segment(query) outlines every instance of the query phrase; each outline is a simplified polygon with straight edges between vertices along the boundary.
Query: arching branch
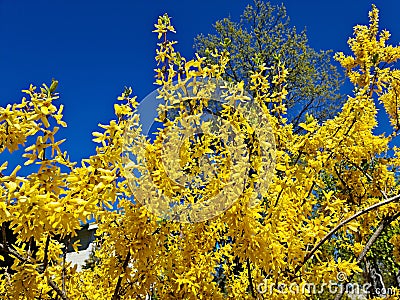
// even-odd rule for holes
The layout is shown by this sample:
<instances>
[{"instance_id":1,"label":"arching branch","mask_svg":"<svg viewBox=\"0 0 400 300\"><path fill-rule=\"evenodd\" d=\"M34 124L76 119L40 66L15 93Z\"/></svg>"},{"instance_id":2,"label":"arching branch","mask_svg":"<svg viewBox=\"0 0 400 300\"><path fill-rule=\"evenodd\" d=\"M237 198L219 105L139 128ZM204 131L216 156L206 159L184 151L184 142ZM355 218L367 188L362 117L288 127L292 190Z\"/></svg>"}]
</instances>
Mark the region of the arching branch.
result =
<instances>
[{"instance_id":1,"label":"arching branch","mask_svg":"<svg viewBox=\"0 0 400 300\"><path fill-rule=\"evenodd\" d=\"M304 265L314 254L329 238L341 228L348 223L362 215L380 207L396 201L400 199L400 194L389 198L387 198L383 201L379 202L364 209L354 214L341 222L321 239L305 257L302 263L295 268L295 273L297 273Z\"/></svg>"}]
</instances>

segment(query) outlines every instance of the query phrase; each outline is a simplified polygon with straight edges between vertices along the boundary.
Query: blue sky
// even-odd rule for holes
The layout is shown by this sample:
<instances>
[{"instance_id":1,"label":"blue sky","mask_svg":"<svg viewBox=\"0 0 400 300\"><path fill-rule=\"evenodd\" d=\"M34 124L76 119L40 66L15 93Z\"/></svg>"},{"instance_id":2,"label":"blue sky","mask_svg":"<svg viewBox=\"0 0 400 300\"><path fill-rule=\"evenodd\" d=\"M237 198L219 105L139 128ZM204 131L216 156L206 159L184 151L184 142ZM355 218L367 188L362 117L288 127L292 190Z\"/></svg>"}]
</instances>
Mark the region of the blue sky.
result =
<instances>
[{"instance_id":1,"label":"blue sky","mask_svg":"<svg viewBox=\"0 0 400 300\"><path fill-rule=\"evenodd\" d=\"M196 34L213 32L212 25L215 21L229 15L236 21L246 5L253 1L204 0L199 2L154 0L150 1L86 1L0 0L0 106L19 101L22 95L20 91L32 83L38 86L45 82L50 83L52 76L60 81L58 92L62 93L59 102L65 105L65 119L69 126L62 131L60 137L67 137L64 148L68 150L73 160L78 160L94 153L95 145L92 141L91 132L98 130L97 123L107 123L113 116L113 105L124 86L131 86L140 101L155 88L153 84L155 63L154 57L157 40L155 34L151 32L158 15L168 12L178 33L173 38L179 41L177 50L190 59L193 55L193 40ZM330 49L348 52L346 42L355 24L367 24L368 20L367 14L374 2L380 10L381 28L387 28L392 34L391 43L396 44L400 41L400 23L397 15L400 10L400 0L381 0L373 2L367 0L303 1L284 1L292 25L301 30L306 26L310 45L317 49ZM274 4L279 4L283 1L269 1Z\"/></svg>"}]
</instances>

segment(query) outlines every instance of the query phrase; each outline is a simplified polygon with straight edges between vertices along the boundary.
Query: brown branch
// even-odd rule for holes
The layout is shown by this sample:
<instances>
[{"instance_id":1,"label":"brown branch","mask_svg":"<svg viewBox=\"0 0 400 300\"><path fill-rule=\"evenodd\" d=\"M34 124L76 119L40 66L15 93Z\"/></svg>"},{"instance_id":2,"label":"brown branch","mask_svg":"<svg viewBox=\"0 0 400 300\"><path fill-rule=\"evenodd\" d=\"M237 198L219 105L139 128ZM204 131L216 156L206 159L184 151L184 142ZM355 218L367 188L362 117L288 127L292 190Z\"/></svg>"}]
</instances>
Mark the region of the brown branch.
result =
<instances>
[{"instance_id":1,"label":"brown branch","mask_svg":"<svg viewBox=\"0 0 400 300\"><path fill-rule=\"evenodd\" d=\"M7 243L6 230L5 225L6 224L2 223L2 241L4 246L7 247ZM3 248L2 246L1 248Z\"/></svg>"},{"instance_id":2,"label":"brown branch","mask_svg":"<svg viewBox=\"0 0 400 300\"><path fill-rule=\"evenodd\" d=\"M306 201L311 195L313 190L316 183L316 182L317 181L313 180L311 187L307 194L307 196L303 199L302 204L303 205L304 205ZM332 149L330 149L330 153L329 155L323 163L322 166L323 167L325 166L335 153ZM352 122L344 135L345 136L347 136L352 128L356 122L357 120L355 116L352 121ZM335 148L338 148L344 140L345 139L341 139ZM342 127L340 126L335 132L333 136L334 137L339 131ZM322 169L316 174L317 177L321 173Z\"/></svg>"},{"instance_id":3,"label":"brown branch","mask_svg":"<svg viewBox=\"0 0 400 300\"><path fill-rule=\"evenodd\" d=\"M306 201L310 196L313 190L316 183L314 179L311 186L311 187L307 194L307 196L303 199L302 204L303 205L304 205ZM354 118L353 118L352 122L344 135L346 137L358 119ZM331 159L334 154L335 153L331 150L329 155L325 161L323 162L322 166L325 166L327 162ZM304 152L303 151L304 146L302 146L301 150L300 148L299 154L295 162L296 165L299 159L302 154L308 154ZM281 195L283 191L283 187L275 201L274 207L276 207L276 206ZM333 134L332 137L335 137L338 132L342 129L342 126L339 126ZM344 139L343 139L341 140L340 140L336 147L339 147L341 143L342 143ZM321 173L321 169L316 175L317 176ZM287 182L289 178L286 178L285 183Z\"/></svg>"},{"instance_id":4,"label":"brown branch","mask_svg":"<svg viewBox=\"0 0 400 300\"><path fill-rule=\"evenodd\" d=\"M61 291L59 287L58 287L56 283L49 278L48 279L49 285L53 288L54 292L55 290L56 292L61 299L66 300L70 300L62 290Z\"/></svg>"},{"instance_id":5,"label":"brown branch","mask_svg":"<svg viewBox=\"0 0 400 300\"><path fill-rule=\"evenodd\" d=\"M0 244L0 250L15 257L21 261L24 262L27 260L15 250L8 247L8 246L1 243Z\"/></svg>"},{"instance_id":6,"label":"brown branch","mask_svg":"<svg viewBox=\"0 0 400 300\"><path fill-rule=\"evenodd\" d=\"M311 99L303 108L300 112L295 118L292 123L293 124L293 128L298 128L299 123L302 116L313 102L314 102L315 98L311 98ZM298 131L295 130L296 134Z\"/></svg>"},{"instance_id":7,"label":"brown branch","mask_svg":"<svg viewBox=\"0 0 400 300\"><path fill-rule=\"evenodd\" d=\"M341 176L341 175L335 166L333 166L333 168L338 178L344 187L347 191L349 195L351 202L354 203L354 198L352 193L351 190L347 184Z\"/></svg>"},{"instance_id":8,"label":"brown branch","mask_svg":"<svg viewBox=\"0 0 400 300\"><path fill-rule=\"evenodd\" d=\"M6 245L3 245L4 244L0 243L0 250L15 257L21 261L26 263L27 259L25 258L16 251L14 249L10 248ZM70 300L64 292L60 290L56 283L49 278L47 278L50 286L57 294L61 299L66 300ZM44 271L44 269L42 268L37 268L36 270L40 273L42 274Z\"/></svg>"},{"instance_id":9,"label":"brown branch","mask_svg":"<svg viewBox=\"0 0 400 300\"><path fill-rule=\"evenodd\" d=\"M50 239L50 234L48 234L46 239L44 252L43 267L43 272L45 271L48 265L48 251Z\"/></svg>"},{"instance_id":10,"label":"brown branch","mask_svg":"<svg viewBox=\"0 0 400 300\"><path fill-rule=\"evenodd\" d=\"M400 215L400 213L398 213L392 216L386 217L383 219L378 227L370 238L367 243L364 247L363 250L358 257L356 261L358 265L362 260L363 260L370 249L374 243L378 238L385 228L390 225L390 223L397 219ZM344 294L345 290L343 287L336 295L335 299L333 300L340 300ZM349 279L348 277L344 283L345 288L350 280L351 280L352 276Z\"/></svg>"},{"instance_id":11,"label":"brown branch","mask_svg":"<svg viewBox=\"0 0 400 300\"><path fill-rule=\"evenodd\" d=\"M121 288L122 278L122 276L119 276L115 289L114 293L112 297L112 300L119 300L120 298L119 292ZM123 272L125 272L129 262L131 255L130 250L128 250L128 253L123 264Z\"/></svg>"},{"instance_id":12,"label":"brown branch","mask_svg":"<svg viewBox=\"0 0 400 300\"><path fill-rule=\"evenodd\" d=\"M296 165L298 162L302 154L306 154L307 153L303 152L304 144L299 150L298 155L296 159L293 164L294 165ZM282 195L284 188L282 188L279 193L277 197L273 206L274 207L276 207L280 198L281 194ZM284 184L288 183L289 177L286 177ZM272 214L273 213L271 213L270 218Z\"/></svg>"},{"instance_id":13,"label":"brown branch","mask_svg":"<svg viewBox=\"0 0 400 300\"><path fill-rule=\"evenodd\" d=\"M381 222L379 226L371 237L368 241L363 250L359 256L357 260L357 263L360 263L361 261L367 253L375 241L379 236L384 229L392 222L397 219L400 215L400 213L398 213L394 215L389 217L385 217Z\"/></svg>"},{"instance_id":14,"label":"brown branch","mask_svg":"<svg viewBox=\"0 0 400 300\"><path fill-rule=\"evenodd\" d=\"M247 269L249 284L250 290L253 298L256 298L255 291L254 293L253 281L251 273L251 268L249 259L248 257L246 261L247 265Z\"/></svg>"},{"instance_id":15,"label":"brown branch","mask_svg":"<svg viewBox=\"0 0 400 300\"><path fill-rule=\"evenodd\" d=\"M71 241L71 237L69 234L69 237L66 242L63 253L62 272L62 290L65 294L65 286L66 268L66 258L67 252Z\"/></svg>"},{"instance_id":16,"label":"brown branch","mask_svg":"<svg viewBox=\"0 0 400 300\"><path fill-rule=\"evenodd\" d=\"M302 263L296 267L294 273L297 273L301 268L314 254L322 245L326 241L336 232L345 225L351 221L366 213L385 205L400 199L400 194L395 196L394 196L383 201L377 203L359 211L348 218L341 222L327 234L323 237L305 257Z\"/></svg>"}]
</instances>

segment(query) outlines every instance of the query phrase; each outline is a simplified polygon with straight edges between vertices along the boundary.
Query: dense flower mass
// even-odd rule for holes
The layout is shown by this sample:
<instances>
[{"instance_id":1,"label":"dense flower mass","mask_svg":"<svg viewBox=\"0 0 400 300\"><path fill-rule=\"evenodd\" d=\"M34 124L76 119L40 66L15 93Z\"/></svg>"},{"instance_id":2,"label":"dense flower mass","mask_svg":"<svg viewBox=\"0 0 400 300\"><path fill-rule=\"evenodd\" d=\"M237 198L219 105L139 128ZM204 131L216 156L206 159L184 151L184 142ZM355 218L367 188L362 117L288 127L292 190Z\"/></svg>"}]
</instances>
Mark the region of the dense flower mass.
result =
<instances>
[{"instance_id":1,"label":"dense flower mass","mask_svg":"<svg viewBox=\"0 0 400 300\"><path fill-rule=\"evenodd\" d=\"M369 26L356 26L349 42L352 55L339 53L335 56L354 85L354 92L335 117L322 123L309 114L301 125L302 132L296 134L287 119L283 101L288 92L285 86L287 70L278 60L274 78L265 78L265 65L260 64L251 76L250 89L268 130L260 132L261 125L245 117L238 104L248 101L243 82L228 82L223 85L224 106L216 107L209 97L229 61L229 52L211 51L216 63L211 65L198 56L189 61L174 50L176 42L168 40L168 34L175 31L167 14L160 17L154 31L158 34L156 81L163 104L159 106L157 122L163 123L154 140L147 139L142 133L136 108L138 104L130 88L126 88L114 106L116 118L93 134L97 153L79 163L71 162L57 135L60 126L67 126L62 117L63 106L57 104L56 81L39 88L30 86L21 102L0 109L0 152L24 149L25 165L37 165L30 175L21 176L21 165L10 171L5 163L0 166L0 264L0 299L146 299L268 299L309 299L310 295L319 299L333 297L323 284L340 280L342 285L350 282L367 283L370 270L368 259L376 256L383 261L387 258L372 251L374 243L385 243L396 263L400 264L399 204L400 194L398 171L400 164L400 150L392 145L400 129L400 71L394 67L400 56L400 47L388 45L389 32L378 29L378 9L372 7ZM83 224L94 221L98 224L97 236L100 246L96 251L96 262L80 272L66 260L66 248L79 246L71 241ZM194 220L195 209L184 215L184 220L172 218L183 202L192 208L214 197L228 187L233 187L208 210L202 207L208 217ZM394 132L378 135L373 132L378 125L377 102L383 103ZM199 119L198 112L209 109L222 120L219 131L210 130L215 123ZM302 286L315 284L322 293L313 296L311 291L293 293L292 285ZM171 148L184 130L184 134L178 151L164 151ZM182 178L192 178L189 185L180 184ZM235 143L229 144L229 136L235 133ZM192 91L189 98L185 90L188 86Z\"/></svg>"}]
</instances>

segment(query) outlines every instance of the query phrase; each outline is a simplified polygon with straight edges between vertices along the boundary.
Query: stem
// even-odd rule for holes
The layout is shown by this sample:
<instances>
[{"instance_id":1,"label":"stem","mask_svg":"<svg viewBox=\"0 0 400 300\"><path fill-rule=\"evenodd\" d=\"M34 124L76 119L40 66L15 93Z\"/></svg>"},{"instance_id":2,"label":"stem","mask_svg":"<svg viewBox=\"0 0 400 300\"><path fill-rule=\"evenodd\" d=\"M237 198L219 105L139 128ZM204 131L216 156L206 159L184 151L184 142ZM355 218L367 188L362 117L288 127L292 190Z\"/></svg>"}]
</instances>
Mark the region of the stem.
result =
<instances>
[{"instance_id":1,"label":"stem","mask_svg":"<svg viewBox=\"0 0 400 300\"><path fill-rule=\"evenodd\" d=\"M247 269L249 284L250 290L253 297L254 298L256 298L254 290L252 277L251 272L251 268L249 259L248 257L246 261L247 263Z\"/></svg>"},{"instance_id":2,"label":"stem","mask_svg":"<svg viewBox=\"0 0 400 300\"><path fill-rule=\"evenodd\" d=\"M2 239L3 245L7 247L7 243L6 230L5 225L6 224L2 223Z\"/></svg>"},{"instance_id":3,"label":"stem","mask_svg":"<svg viewBox=\"0 0 400 300\"><path fill-rule=\"evenodd\" d=\"M66 300L70 300L62 290L60 290L60 289L56 284L56 283L49 278L48 279L49 284L53 289L54 290L55 290L58 296L62 298L60 299Z\"/></svg>"},{"instance_id":4,"label":"stem","mask_svg":"<svg viewBox=\"0 0 400 300\"><path fill-rule=\"evenodd\" d=\"M8 254L10 254L18 259L23 262L25 262L28 260L25 258L16 251L14 249L10 248L6 245L4 245L0 243L0 250ZM47 277L50 287L54 290L61 299L66 300L70 300L67 296L57 285L57 284L48 277ZM41 268L37 268L37 270L39 273L43 273L44 269L42 270Z\"/></svg>"},{"instance_id":5,"label":"stem","mask_svg":"<svg viewBox=\"0 0 400 300\"><path fill-rule=\"evenodd\" d=\"M375 209L400 199L400 194L395 196L394 196L383 201L377 203L359 211L351 216L340 223L321 239L319 243L316 245L314 247L305 257L302 263L296 267L294 273L297 273L301 268L313 255L318 249L326 241L336 232L346 224L362 215Z\"/></svg>"},{"instance_id":6,"label":"stem","mask_svg":"<svg viewBox=\"0 0 400 300\"><path fill-rule=\"evenodd\" d=\"M390 225L390 223L397 219L400 215L400 213L398 213L392 216L386 217L383 219L378 227L368 241L363 250L357 259L357 264L358 264L363 260L370 249L374 243L378 238L385 228ZM340 300L344 294L345 290L345 288L342 288L338 293L335 298L334 300ZM347 280L343 283L345 287L346 287L349 281L351 280L352 276L351 277L346 279Z\"/></svg>"},{"instance_id":7,"label":"stem","mask_svg":"<svg viewBox=\"0 0 400 300\"><path fill-rule=\"evenodd\" d=\"M50 239L50 234L48 234L46 240L44 252L43 267L43 272L45 271L48 265L48 251Z\"/></svg>"},{"instance_id":8,"label":"stem","mask_svg":"<svg viewBox=\"0 0 400 300\"><path fill-rule=\"evenodd\" d=\"M62 277L62 290L65 294L65 286L66 268L66 257L69 245L70 245L71 237L69 237L64 248L63 254Z\"/></svg>"},{"instance_id":9,"label":"stem","mask_svg":"<svg viewBox=\"0 0 400 300\"><path fill-rule=\"evenodd\" d=\"M119 292L121 288L122 278L122 276L119 276L115 289L114 293L112 297L112 300L119 300L120 298ZM128 250L128 253L123 264L123 272L125 272L129 262L131 255L130 250Z\"/></svg>"}]
</instances>

